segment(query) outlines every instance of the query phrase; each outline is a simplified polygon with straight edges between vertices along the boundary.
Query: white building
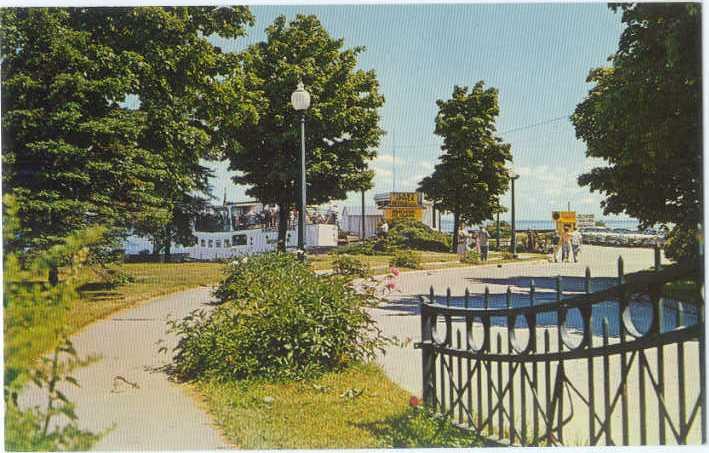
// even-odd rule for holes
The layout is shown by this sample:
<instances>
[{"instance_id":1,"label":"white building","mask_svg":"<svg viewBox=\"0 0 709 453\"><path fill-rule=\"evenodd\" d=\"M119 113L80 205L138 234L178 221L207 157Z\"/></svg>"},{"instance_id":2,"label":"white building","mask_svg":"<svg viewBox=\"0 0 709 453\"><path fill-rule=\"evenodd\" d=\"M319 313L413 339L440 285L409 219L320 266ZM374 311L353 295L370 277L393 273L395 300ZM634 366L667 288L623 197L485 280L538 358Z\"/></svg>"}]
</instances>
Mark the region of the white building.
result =
<instances>
[{"instance_id":1,"label":"white building","mask_svg":"<svg viewBox=\"0 0 709 453\"><path fill-rule=\"evenodd\" d=\"M360 236L361 234L362 211L361 206L359 207L346 206L343 210L340 223L340 229L350 234ZM384 218L383 212L376 207L365 207L365 237L375 236L379 225Z\"/></svg>"}]
</instances>

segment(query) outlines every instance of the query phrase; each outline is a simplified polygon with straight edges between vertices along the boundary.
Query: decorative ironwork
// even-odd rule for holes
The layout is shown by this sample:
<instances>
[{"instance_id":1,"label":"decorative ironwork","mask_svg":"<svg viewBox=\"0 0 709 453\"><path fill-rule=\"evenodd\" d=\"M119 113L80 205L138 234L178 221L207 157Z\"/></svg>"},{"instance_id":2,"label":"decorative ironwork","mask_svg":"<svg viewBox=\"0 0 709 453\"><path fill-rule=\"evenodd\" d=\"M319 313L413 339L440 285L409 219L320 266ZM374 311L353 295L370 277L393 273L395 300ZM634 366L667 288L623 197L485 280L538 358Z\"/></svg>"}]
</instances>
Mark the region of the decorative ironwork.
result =
<instances>
[{"instance_id":1,"label":"decorative ironwork","mask_svg":"<svg viewBox=\"0 0 709 453\"><path fill-rule=\"evenodd\" d=\"M662 291L667 283L698 277L695 270L680 265L662 269L656 252L655 270L624 275L622 258L618 260L618 275L612 285L592 293L592 277L587 268L581 294L564 295L562 277L556 277L552 301L539 304L540 293L532 280L527 294L513 293L509 287L501 300L494 300L487 288L481 298L473 298L467 290L462 298L453 298L447 289L444 304L438 303L432 287L428 297L421 296L421 342L416 345L423 351L423 400L429 406L485 437L520 445L583 445L678 444L706 442L704 338L704 302L700 295L680 301Z\"/></svg>"}]
</instances>

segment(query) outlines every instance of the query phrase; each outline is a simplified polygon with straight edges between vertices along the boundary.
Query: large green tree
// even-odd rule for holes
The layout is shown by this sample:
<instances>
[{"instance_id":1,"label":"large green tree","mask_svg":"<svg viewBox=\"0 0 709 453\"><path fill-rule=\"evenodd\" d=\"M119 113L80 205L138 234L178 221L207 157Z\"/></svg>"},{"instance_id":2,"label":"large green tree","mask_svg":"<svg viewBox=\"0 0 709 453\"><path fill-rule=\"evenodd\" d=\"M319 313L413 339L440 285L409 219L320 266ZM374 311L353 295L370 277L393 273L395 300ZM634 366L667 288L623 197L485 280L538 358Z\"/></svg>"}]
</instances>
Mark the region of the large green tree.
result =
<instances>
[{"instance_id":1,"label":"large green tree","mask_svg":"<svg viewBox=\"0 0 709 453\"><path fill-rule=\"evenodd\" d=\"M588 95L577 107L571 118L578 137L587 143L587 156L604 159L608 165L596 168L579 177L579 184L606 195L602 205L605 214L625 213L640 220L645 225L672 223L676 225L672 233L668 254L677 259L692 259L698 252L697 234L702 215L701 198L701 167L702 149L701 126L701 5L696 3L647 3L612 5L612 9L622 11L622 20L626 27L620 38L618 50L609 58L610 66L592 69L586 81L594 84Z\"/></svg>"},{"instance_id":2,"label":"large green tree","mask_svg":"<svg viewBox=\"0 0 709 453\"><path fill-rule=\"evenodd\" d=\"M492 219L499 203L499 197L508 189L509 175L506 166L511 157L510 144L504 144L496 134L495 122L499 113L498 94L495 88L486 88L481 80L471 89L464 86L455 86L451 98L447 100L437 100L439 111L435 120L435 134L443 137L442 154L431 176L426 177L419 183L419 190L435 203L438 209L452 213L454 217L454 231L452 249L456 250L458 242L457 232L461 224L479 224L488 219Z\"/></svg>"},{"instance_id":3,"label":"large green tree","mask_svg":"<svg viewBox=\"0 0 709 453\"><path fill-rule=\"evenodd\" d=\"M20 229L5 245L11 249L33 250L47 248L71 232L95 224L104 224L118 228L126 227L147 207L159 205L151 172L158 162L154 154L139 145L139 138L147 122L144 113L124 110L119 104L136 83L140 62L134 54L94 41L90 34L73 28L71 13L64 9L28 8L2 10L0 32L2 67L2 131L3 191L17 198Z\"/></svg>"},{"instance_id":4,"label":"large green tree","mask_svg":"<svg viewBox=\"0 0 709 453\"><path fill-rule=\"evenodd\" d=\"M146 124L138 139L139 145L160 158L158 164L153 167L156 191L162 202L158 209L146 210L136 226L136 231L151 236L156 247L169 255L171 242L187 245L193 244L192 221L205 204L210 190L208 183L211 172L202 162L206 159L223 159L225 149L239 146L236 136L227 131L238 129L244 122L256 120L254 104L258 94L245 90L238 54L224 53L208 37L237 38L245 35L245 26L252 24L253 18L247 7L142 7L138 8L93 8L73 10L76 28L90 32L94 39L118 51L136 55L140 63L136 70L137 82L132 92L138 99L138 110L144 114Z\"/></svg>"},{"instance_id":5,"label":"large green tree","mask_svg":"<svg viewBox=\"0 0 709 453\"><path fill-rule=\"evenodd\" d=\"M345 199L347 191L361 189L368 160L376 156L374 149L383 133L379 126L379 109L384 101L378 90L378 83L374 72L356 69L358 55L365 50L361 46L345 50L343 39L333 39L315 16L299 15L289 23L281 15L266 30L266 40L249 47L242 56L248 91L263 93L258 123L245 125L234 131L241 146L229 147L230 169L238 172L234 182L250 186L246 193L266 203L277 203L280 208L279 245L284 248L288 210L295 206L298 194L300 143L300 115L290 104L291 95L300 80L311 94L311 105L306 114L307 203L318 204L335 199ZM332 140L345 136L347 140Z\"/></svg>"}]
</instances>

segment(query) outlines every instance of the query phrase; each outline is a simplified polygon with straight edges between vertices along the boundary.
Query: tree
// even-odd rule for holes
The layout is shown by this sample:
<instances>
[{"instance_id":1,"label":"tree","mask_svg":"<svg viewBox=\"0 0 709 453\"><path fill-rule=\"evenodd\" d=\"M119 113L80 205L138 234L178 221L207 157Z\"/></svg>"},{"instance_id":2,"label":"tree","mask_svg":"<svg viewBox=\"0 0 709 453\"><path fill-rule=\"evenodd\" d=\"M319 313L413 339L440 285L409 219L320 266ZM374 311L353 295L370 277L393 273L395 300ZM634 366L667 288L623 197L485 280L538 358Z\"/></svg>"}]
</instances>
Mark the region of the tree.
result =
<instances>
[{"instance_id":1,"label":"tree","mask_svg":"<svg viewBox=\"0 0 709 453\"><path fill-rule=\"evenodd\" d=\"M571 118L578 138L586 142L588 157L605 159L607 165L595 168L579 177L579 184L606 195L601 204L605 214L625 213L638 219L643 227L661 223L676 224L671 236L684 236L673 242L684 246L667 251L677 259L695 259L698 252L697 230L702 217L701 198L701 160L702 152L701 119L701 5L689 3L675 4L612 4L611 9L622 11L622 21L627 25L620 38L618 50L609 58L610 66L591 70L586 82L595 84L587 96L577 107Z\"/></svg>"},{"instance_id":2,"label":"tree","mask_svg":"<svg viewBox=\"0 0 709 453\"><path fill-rule=\"evenodd\" d=\"M362 174L367 168L366 161L377 155L374 149L384 131L380 130L378 109L385 101L378 91L378 84L374 71L355 70L358 56L365 48L343 49L343 39L332 39L315 16L299 15L288 24L284 16L278 17L266 30L266 41L251 46L243 53L243 64L246 74L246 86L249 91L263 93L258 122L233 130L241 144L227 149L231 169L237 172L234 182L250 186L246 193L265 203L277 203L279 207L279 248L284 251L288 213L296 203L298 193L300 146L300 114L291 107L290 98L299 81L303 82L313 99L306 113L306 149L307 199L309 203L320 204L335 199L345 199L347 191L358 190L362 187ZM324 139L330 140L348 134L350 138L325 145Z\"/></svg>"},{"instance_id":3,"label":"tree","mask_svg":"<svg viewBox=\"0 0 709 453\"><path fill-rule=\"evenodd\" d=\"M3 9L0 33L2 60L2 127L3 189L6 194L14 194L18 204L19 230L5 245L11 250L35 251L49 248L74 231L98 224L116 228L126 227L144 208L158 205L151 173L157 163L154 155L139 145L138 140L147 118L142 113L127 111L119 105L136 81L136 70L140 64L135 55L95 42L89 34L72 27L70 11L62 9L30 8L26 9ZM56 266L50 273L50 280L56 282Z\"/></svg>"},{"instance_id":4,"label":"tree","mask_svg":"<svg viewBox=\"0 0 709 453\"><path fill-rule=\"evenodd\" d=\"M453 213L454 218L453 251L457 249L458 241L457 232L462 222L468 224L479 224L492 217L498 210L499 198L508 188L509 176L505 163L511 159L510 145L502 143L501 139L495 135L495 120L499 113L497 89L492 88L484 89L484 82L480 81L470 90L466 87L454 86L452 98L448 100L437 100L439 111L436 117L435 134L443 137L444 143L442 148L444 152L432 175L424 178L419 185L419 189L442 210Z\"/></svg>"},{"instance_id":5,"label":"tree","mask_svg":"<svg viewBox=\"0 0 709 453\"><path fill-rule=\"evenodd\" d=\"M247 7L142 7L138 8L86 8L72 10L75 26L90 33L94 39L116 50L136 55L140 62L136 69L137 81L132 92L139 100L139 111L145 115L145 125L138 139L140 146L150 151L159 159L153 170L156 191L161 200L159 208L144 211L143 216L134 224L136 232L152 236L156 252L162 250L169 256L171 243L193 245L192 221L208 202L210 170L202 164L202 159L218 159L223 157L225 147L239 147L236 136L229 132L240 127L243 122L255 121L256 111L254 105L257 94L245 90L238 55L223 52L207 39L214 34L226 38L237 38L245 35L245 25L253 24L253 18Z\"/></svg>"}]
</instances>

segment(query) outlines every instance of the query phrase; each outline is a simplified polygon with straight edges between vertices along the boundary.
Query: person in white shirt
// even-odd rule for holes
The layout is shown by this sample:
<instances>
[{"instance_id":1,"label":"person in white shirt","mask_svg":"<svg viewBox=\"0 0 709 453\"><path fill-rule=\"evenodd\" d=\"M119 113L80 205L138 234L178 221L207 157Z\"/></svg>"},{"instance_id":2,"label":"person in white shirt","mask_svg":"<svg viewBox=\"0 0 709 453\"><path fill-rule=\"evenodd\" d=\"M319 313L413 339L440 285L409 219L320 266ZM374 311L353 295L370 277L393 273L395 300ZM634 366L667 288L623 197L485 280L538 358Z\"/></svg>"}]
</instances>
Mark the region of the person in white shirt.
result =
<instances>
[{"instance_id":1,"label":"person in white shirt","mask_svg":"<svg viewBox=\"0 0 709 453\"><path fill-rule=\"evenodd\" d=\"M581 247L582 241L582 236L579 230L574 230L571 236L571 243L574 262L578 262L577 257Z\"/></svg>"}]
</instances>

